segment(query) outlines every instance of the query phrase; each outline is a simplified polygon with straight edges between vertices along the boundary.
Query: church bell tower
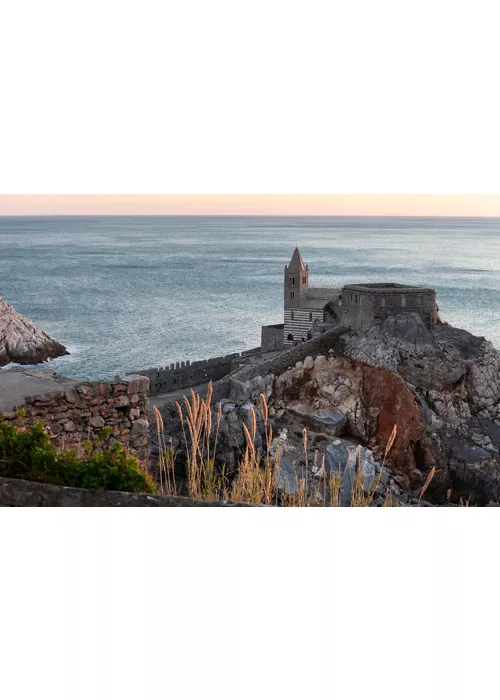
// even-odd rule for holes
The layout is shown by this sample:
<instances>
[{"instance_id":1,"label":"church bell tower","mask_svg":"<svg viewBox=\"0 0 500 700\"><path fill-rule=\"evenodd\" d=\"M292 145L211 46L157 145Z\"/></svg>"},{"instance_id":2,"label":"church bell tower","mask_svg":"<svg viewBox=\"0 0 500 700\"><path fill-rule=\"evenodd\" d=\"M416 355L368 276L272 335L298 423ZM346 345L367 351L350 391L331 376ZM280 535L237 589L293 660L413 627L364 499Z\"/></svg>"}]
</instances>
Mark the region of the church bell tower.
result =
<instances>
[{"instance_id":1,"label":"church bell tower","mask_svg":"<svg viewBox=\"0 0 500 700\"><path fill-rule=\"evenodd\" d=\"M297 247L288 266L285 266L284 277L284 305L285 309L297 309L301 307L301 296L307 291L309 284L309 267L305 265L299 249Z\"/></svg>"}]
</instances>

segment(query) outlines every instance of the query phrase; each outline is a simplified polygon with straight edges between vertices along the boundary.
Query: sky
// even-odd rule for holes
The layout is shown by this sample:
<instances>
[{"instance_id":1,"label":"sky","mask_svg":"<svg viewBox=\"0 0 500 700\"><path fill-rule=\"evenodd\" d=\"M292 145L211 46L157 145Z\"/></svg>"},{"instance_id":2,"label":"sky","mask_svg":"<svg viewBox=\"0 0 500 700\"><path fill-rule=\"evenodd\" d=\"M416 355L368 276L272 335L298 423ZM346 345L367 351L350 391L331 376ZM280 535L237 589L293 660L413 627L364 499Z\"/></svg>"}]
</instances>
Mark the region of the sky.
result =
<instances>
[{"instance_id":1,"label":"sky","mask_svg":"<svg viewBox=\"0 0 500 700\"><path fill-rule=\"evenodd\" d=\"M60 194L0 194L0 215L162 215L319 215L444 216L500 216L500 194L456 194L259 194L140 194L136 195L98 194Z\"/></svg>"}]
</instances>

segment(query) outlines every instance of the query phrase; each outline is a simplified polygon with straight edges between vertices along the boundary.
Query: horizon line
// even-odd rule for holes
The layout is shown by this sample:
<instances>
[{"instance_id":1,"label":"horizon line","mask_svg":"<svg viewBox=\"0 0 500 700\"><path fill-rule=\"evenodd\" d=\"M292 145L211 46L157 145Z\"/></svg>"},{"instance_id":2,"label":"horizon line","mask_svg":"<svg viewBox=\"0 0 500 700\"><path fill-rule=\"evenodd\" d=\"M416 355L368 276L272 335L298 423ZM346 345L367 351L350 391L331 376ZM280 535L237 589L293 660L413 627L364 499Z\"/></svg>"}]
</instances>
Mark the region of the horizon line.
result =
<instances>
[{"instance_id":1,"label":"horizon line","mask_svg":"<svg viewBox=\"0 0 500 700\"><path fill-rule=\"evenodd\" d=\"M58 213L0 214L0 219L11 218L111 218L115 217L138 218L144 217L157 218L282 218L356 218L433 219L500 219L500 215L476 214L472 215L456 214L365 214L287 214L275 213L271 214L243 213L164 213L116 213Z\"/></svg>"}]
</instances>

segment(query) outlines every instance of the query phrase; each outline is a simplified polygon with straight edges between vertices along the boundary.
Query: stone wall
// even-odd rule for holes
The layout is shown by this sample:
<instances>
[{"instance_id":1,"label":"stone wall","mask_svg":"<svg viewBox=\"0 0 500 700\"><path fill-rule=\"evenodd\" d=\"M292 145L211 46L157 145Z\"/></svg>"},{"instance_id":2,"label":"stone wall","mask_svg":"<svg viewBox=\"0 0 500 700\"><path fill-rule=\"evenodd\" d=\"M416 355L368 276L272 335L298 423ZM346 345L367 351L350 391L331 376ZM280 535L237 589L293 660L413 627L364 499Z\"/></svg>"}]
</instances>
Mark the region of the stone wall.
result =
<instances>
[{"instance_id":1,"label":"stone wall","mask_svg":"<svg viewBox=\"0 0 500 700\"><path fill-rule=\"evenodd\" d=\"M234 377L240 381L247 381L259 376L263 377L270 374L279 375L298 362L302 362L309 356L315 356L321 354L328 355L330 350L337 354L342 354L342 337L349 329L340 326L328 332L290 349L267 361L246 367L244 367L230 377L222 379L217 386L230 386L231 379Z\"/></svg>"},{"instance_id":2,"label":"stone wall","mask_svg":"<svg viewBox=\"0 0 500 700\"><path fill-rule=\"evenodd\" d=\"M133 455L148 465L150 456L147 398L149 383L147 378L140 376L130 376L125 379L112 383L80 383L63 391L26 397L21 405L14 407L24 409L26 413L25 424L29 426L41 421L52 435L54 442L59 449L78 449L83 441L97 438L105 426L111 428L112 432L108 444L118 441ZM6 420L14 421L18 418L15 410L5 415Z\"/></svg>"},{"instance_id":3,"label":"stone wall","mask_svg":"<svg viewBox=\"0 0 500 700\"><path fill-rule=\"evenodd\" d=\"M284 349L284 324L275 324L275 325L262 326L261 337L261 348L262 352L269 352L280 351Z\"/></svg>"},{"instance_id":4,"label":"stone wall","mask_svg":"<svg viewBox=\"0 0 500 700\"><path fill-rule=\"evenodd\" d=\"M150 381L150 388L149 392L152 396L173 391L177 389L188 388L207 383L211 381L215 382L230 374L237 362L262 352L260 347L245 351L194 362L186 361L173 363L167 367L161 367L142 370L136 374L147 377Z\"/></svg>"},{"instance_id":5,"label":"stone wall","mask_svg":"<svg viewBox=\"0 0 500 700\"><path fill-rule=\"evenodd\" d=\"M0 478L0 507L249 507L249 504L238 504L220 501L198 501L187 498L175 496L165 496L107 491L94 493L81 489L50 485L20 480Z\"/></svg>"},{"instance_id":6,"label":"stone wall","mask_svg":"<svg viewBox=\"0 0 500 700\"><path fill-rule=\"evenodd\" d=\"M233 378L243 382L260 376L264 377L271 374L279 375L297 363L303 361L310 355L328 354L331 349L335 354L342 354L343 347L341 336L347 332L346 327L339 327L281 353L275 357L257 364L250 364L236 371L213 384L213 403L217 403L223 399L228 398L231 390L231 382ZM162 403L160 410L168 430L169 422L177 420L177 412L176 403L178 399L173 399ZM206 396L206 390L199 392L202 396Z\"/></svg>"},{"instance_id":7,"label":"stone wall","mask_svg":"<svg viewBox=\"0 0 500 700\"><path fill-rule=\"evenodd\" d=\"M418 313L428 328L434 328L437 319L436 293L434 289L417 288L394 285L377 288L376 287L368 288L361 285L346 285L342 291L342 305L338 310L338 318L342 324L356 330L365 330L370 328L374 325L379 325L389 317L401 313Z\"/></svg>"}]
</instances>

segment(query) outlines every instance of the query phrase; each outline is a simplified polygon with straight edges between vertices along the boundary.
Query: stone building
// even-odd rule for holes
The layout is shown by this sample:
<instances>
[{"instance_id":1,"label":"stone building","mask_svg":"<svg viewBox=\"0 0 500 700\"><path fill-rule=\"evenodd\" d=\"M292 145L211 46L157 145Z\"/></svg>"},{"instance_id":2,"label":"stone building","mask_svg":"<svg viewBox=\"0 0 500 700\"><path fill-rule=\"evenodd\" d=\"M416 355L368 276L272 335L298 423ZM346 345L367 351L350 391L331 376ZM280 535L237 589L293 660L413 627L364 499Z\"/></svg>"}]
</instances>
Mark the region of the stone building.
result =
<instances>
[{"instance_id":1,"label":"stone building","mask_svg":"<svg viewBox=\"0 0 500 700\"><path fill-rule=\"evenodd\" d=\"M400 313L418 313L428 328L433 328L438 320L438 310L436 302L436 293L434 289L393 283L369 283L369 284L344 285L342 292L342 305L337 318L342 324L354 329L364 330L383 322L387 317Z\"/></svg>"},{"instance_id":2,"label":"stone building","mask_svg":"<svg viewBox=\"0 0 500 700\"><path fill-rule=\"evenodd\" d=\"M386 318L397 313L412 312L419 314L429 329L438 322L438 309L436 303L436 293L434 289L393 283L369 283L345 285L342 289L309 287L309 266L305 264L298 248L296 248L289 265L285 266L284 277L284 313L283 348L290 348L335 327L343 326L356 330L363 330L382 323ZM277 350L279 343L275 337L280 326L263 327L262 336L263 350Z\"/></svg>"},{"instance_id":3,"label":"stone building","mask_svg":"<svg viewBox=\"0 0 500 700\"><path fill-rule=\"evenodd\" d=\"M338 305L341 294L340 290L333 289L309 288L309 266L305 264L298 248L296 247L289 265L285 266L284 277L284 347L289 348L312 337L315 322L323 323L324 319L324 311L327 304Z\"/></svg>"}]
</instances>

